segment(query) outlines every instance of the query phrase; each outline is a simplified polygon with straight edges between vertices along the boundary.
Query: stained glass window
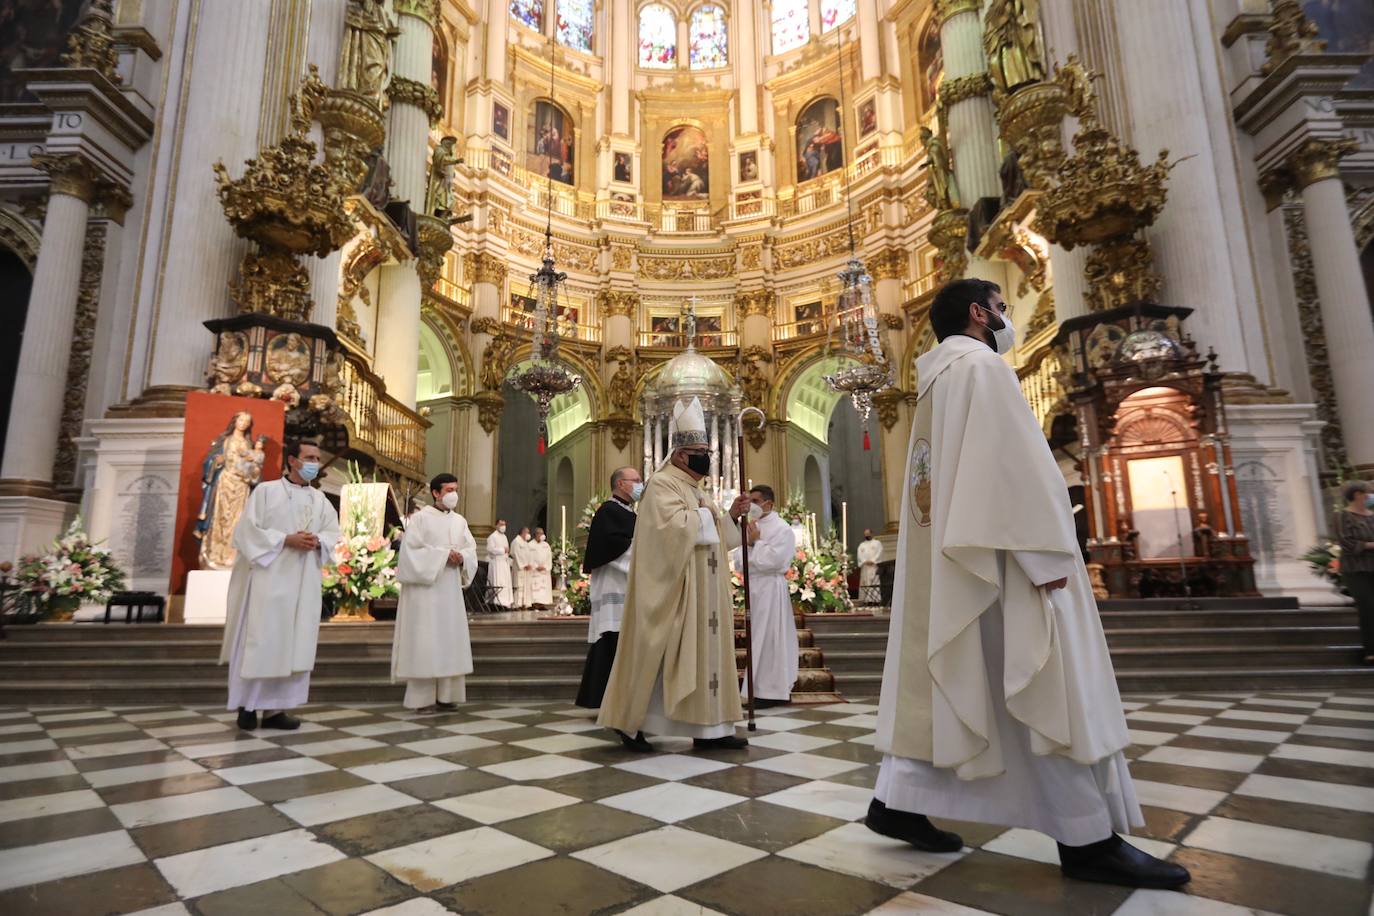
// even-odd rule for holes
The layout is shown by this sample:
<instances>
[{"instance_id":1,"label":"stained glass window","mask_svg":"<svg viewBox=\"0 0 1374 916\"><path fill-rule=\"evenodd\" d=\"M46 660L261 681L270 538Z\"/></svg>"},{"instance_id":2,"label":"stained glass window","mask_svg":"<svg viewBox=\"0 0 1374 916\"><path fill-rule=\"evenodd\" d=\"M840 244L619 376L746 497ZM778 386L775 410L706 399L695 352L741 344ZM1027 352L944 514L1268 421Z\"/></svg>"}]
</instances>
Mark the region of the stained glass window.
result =
<instances>
[{"instance_id":1,"label":"stained glass window","mask_svg":"<svg viewBox=\"0 0 1374 916\"><path fill-rule=\"evenodd\" d=\"M805 44L809 37L809 0L774 0L772 7L772 53L781 53Z\"/></svg>"},{"instance_id":2,"label":"stained glass window","mask_svg":"<svg viewBox=\"0 0 1374 916\"><path fill-rule=\"evenodd\" d=\"M728 62L728 36L725 12L720 6L708 5L695 10L690 21L690 66L694 69L704 69L724 67Z\"/></svg>"},{"instance_id":3,"label":"stained glass window","mask_svg":"<svg viewBox=\"0 0 1374 916\"><path fill-rule=\"evenodd\" d=\"M594 13L594 0L558 0L557 8L556 32L558 43L577 50L590 53L592 49Z\"/></svg>"},{"instance_id":4,"label":"stained glass window","mask_svg":"<svg viewBox=\"0 0 1374 916\"><path fill-rule=\"evenodd\" d=\"M510 7L510 14L515 20L528 27L537 31L542 31L543 25L543 11L544 5L543 0L511 0Z\"/></svg>"},{"instance_id":5,"label":"stained glass window","mask_svg":"<svg viewBox=\"0 0 1374 916\"><path fill-rule=\"evenodd\" d=\"M856 0L821 0L820 8L821 12L821 29L823 33L830 31L838 25L844 23L856 14Z\"/></svg>"},{"instance_id":6,"label":"stained glass window","mask_svg":"<svg viewBox=\"0 0 1374 916\"><path fill-rule=\"evenodd\" d=\"M639 21L639 66L649 68L673 68L676 64L676 21L671 11L664 5L655 3L644 7L640 12Z\"/></svg>"}]
</instances>

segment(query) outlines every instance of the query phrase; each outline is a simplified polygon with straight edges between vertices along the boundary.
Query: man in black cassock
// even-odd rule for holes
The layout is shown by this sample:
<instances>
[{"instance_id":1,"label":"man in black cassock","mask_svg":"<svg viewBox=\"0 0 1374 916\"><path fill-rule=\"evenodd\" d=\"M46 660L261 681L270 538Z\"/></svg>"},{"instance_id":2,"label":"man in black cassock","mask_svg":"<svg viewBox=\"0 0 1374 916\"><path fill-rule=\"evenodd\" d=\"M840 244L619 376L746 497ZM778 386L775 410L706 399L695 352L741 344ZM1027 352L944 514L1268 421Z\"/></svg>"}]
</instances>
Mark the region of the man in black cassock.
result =
<instances>
[{"instance_id":1,"label":"man in black cassock","mask_svg":"<svg viewBox=\"0 0 1374 916\"><path fill-rule=\"evenodd\" d=\"M576 701L577 706L599 708L608 683L615 656L625 601L636 517L634 504L643 492L641 474L634 467L621 467L611 477L611 497L598 508L591 523L582 571L589 575L591 610L588 640L591 644Z\"/></svg>"}]
</instances>

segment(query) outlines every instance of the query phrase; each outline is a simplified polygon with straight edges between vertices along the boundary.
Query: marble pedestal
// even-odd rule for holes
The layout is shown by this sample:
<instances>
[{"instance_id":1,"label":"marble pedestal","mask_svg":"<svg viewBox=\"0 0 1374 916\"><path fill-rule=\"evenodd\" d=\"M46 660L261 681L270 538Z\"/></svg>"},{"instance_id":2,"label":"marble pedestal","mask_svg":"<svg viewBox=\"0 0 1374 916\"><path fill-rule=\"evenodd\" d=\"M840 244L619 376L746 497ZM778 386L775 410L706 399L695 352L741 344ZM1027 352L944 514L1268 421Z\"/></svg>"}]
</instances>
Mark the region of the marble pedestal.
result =
<instances>
[{"instance_id":1,"label":"marble pedestal","mask_svg":"<svg viewBox=\"0 0 1374 916\"><path fill-rule=\"evenodd\" d=\"M40 552L62 533L75 515L77 507L71 503L59 500L24 496L2 496L0 500L0 560L14 562L21 556Z\"/></svg>"}]
</instances>

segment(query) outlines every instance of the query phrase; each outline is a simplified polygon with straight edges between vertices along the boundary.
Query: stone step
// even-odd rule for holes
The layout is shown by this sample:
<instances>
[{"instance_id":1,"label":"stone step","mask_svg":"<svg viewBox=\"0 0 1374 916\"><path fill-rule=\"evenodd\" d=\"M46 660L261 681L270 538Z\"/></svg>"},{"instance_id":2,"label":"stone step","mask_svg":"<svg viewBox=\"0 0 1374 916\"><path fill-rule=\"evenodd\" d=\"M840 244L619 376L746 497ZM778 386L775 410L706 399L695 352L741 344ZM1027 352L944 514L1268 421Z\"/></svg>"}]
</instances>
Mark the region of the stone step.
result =
<instances>
[{"instance_id":1,"label":"stone step","mask_svg":"<svg viewBox=\"0 0 1374 916\"><path fill-rule=\"evenodd\" d=\"M1374 667L1341 667L1340 668L1294 669L1171 670L1167 671L1118 668L1115 673L1119 690L1123 693L1162 693L1208 691L1374 689ZM845 697L852 699L879 696L881 687L881 671L836 676L836 687Z\"/></svg>"},{"instance_id":2,"label":"stone step","mask_svg":"<svg viewBox=\"0 0 1374 916\"><path fill-rule=\"evenodd\" d=\"M1297 646L1335 645L1340 646L1358 645L1360 641L1359 626L1321 626L1305 627L1292 627L1180 628L1162 628L1152 627L1111 629L1106 632L1107 641L1112 648L1153 647L1178 647L1222 644L1240 646L1284 645Z\"/></svg>"},{"instance_id":3,"label":"stone step","mask_svg":"<svg viewBox=\"0 0 1374 916\"><path fill-rule=\"evenodd\" d=\"M1117 671L1149 668L1164 673L1180 669L1214 669L1219 672L1266 667L1274 671L1328 667L1358 667L1361 651L1358 643L1353 645L1295 647L1279 646L1214 646L1110 648L1113 665ZM881 674L885 652L872 650L855 651L833 648L825 652L826 664L835 673L842 691L848 674Z\"/></svg>"}]
</instances>

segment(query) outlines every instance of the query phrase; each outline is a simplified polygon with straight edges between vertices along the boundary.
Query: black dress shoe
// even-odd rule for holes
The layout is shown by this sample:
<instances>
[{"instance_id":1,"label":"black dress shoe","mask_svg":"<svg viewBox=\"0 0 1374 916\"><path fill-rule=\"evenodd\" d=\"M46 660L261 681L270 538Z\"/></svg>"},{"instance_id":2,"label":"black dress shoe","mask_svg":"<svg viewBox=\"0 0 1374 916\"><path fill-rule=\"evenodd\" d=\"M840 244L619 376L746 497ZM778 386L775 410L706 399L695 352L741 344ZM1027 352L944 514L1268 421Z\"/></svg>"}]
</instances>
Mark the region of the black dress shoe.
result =
<instances>
[{"instance_id":1,"label":"black dress shoe","mask_svg":"<svg viewBox=\"0 0 1374 916\"><path fill-rule=\"evenodd\" d=\"M441 701L435 704L438 709L444 711L452 711L457 709L459 704Z\"/></svg>"},{"instance_id":2,"label":"black dress shoe","mask_svg":"<svg viewBox=\"0 0 1374 916\"><path fill-rule=\"evenodd\" d=\"M1085 881L1148 889L1175 889L1189 882L1191 878L1189 871L1182 866L1159 859L1125 842L1121 837L1113 835L1109 839L1085 846L1075 847L1059 845L1062 873L1067 877Z\"/></svg>"},{"instance_id":3,"label":"black dress shoe","mask_svg":"<svg viewBox=\"0 0 1374 916\"><path fill-rule=\"evenodd\" d=\"M709 739L697 738L693 739L694 748L700 750L717 750L726 749L733 750L746 748L749 744L746 738L734 735L728 735L722 737Z\"/></svg>"},{"instance_id":4,"label":"black dress shoe","mask_svg":"<svg viewBox=\"0 0 1374 916\"><path fill-rule=\"evenodd\" d=\"M266 728L284 730L294 730L299 728L302 722L297 718L290 716L284 712L279 712L262 720L262 727Z\"/></svg>"},{"instance_id":5,"label":"black dress shoe","mask_svg":"<svg viewBox=\"0 0 1374 916\"><path fill-rule=\"evenodd\" d=\"M431 704L426 706L415 709L415 715L432 715L437 714L442 710L438 704Z\"/></svg>"},{"instance_id":6,"label":"black dress shoe","mask_svg":"<svg viewBox=\"0 0 1374 916\"><path fill-rule=\"evenodd\" d=\"M654 753L655 749L647 740L642 731L638 732L632 737L621 731L617 729L614 730L619 737L624 747L632 751L640 753Z\"/></svg>"},{"instance_id":7,"label":"black dress shoe","mask_svg":"<svg viewBox=\"0 0 1374 916\"><path fill-rule=\"evenodd\" d=\"M251 731L258 728L258 716L256 711L249 711L244 708L240 707L238 711L237 722L238 728Z\"/></svg>"},{"instance_id":8,"label":"black dress shoe","mask_svg":"<svg viewBox=\"0 0 1374 916\"><path fill-rule=\"evenodd\" d=\"M941 853L956 852L963 848L963 840L958 834L936 828L925 815L890 809L875 797L871 802L864 823L870 830L887 837L903 841L922 851Z\"/></svg>"},{"instance_id":9,"label":"black dress shoe","mask_svg":"<svg viewBox=\"0 0 1374 916\"><path fill-rule=\"evenodd\" d=\"M763 698L755 698L754 705L756 709L766 709L789 705L789 700Z\"/></svg>"}]
</instances>

